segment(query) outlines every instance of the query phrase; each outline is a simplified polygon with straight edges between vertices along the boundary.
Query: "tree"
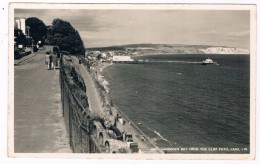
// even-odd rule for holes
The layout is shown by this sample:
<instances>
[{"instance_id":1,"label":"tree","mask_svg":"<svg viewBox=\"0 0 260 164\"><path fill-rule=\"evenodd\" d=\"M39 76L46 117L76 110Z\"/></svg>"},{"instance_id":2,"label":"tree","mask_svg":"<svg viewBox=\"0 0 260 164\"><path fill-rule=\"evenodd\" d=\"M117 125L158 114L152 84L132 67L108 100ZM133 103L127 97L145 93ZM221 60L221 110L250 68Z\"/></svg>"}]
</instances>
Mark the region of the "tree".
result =
<instances>
[{"instance_id":1,"label":"tree","mask_svg":"<svg viewBox=\"0 0 260 164\"><path fill-rule=\"evenodd\" d=\"M23 30L18 29L14 29L14 34L15 38L14 41L15 41L17 45L21 45L25 46L26 44L26 38L22 31Z\"/></svg>"},{"instance_id":2,"label":"tree","mask_svg":"<svg viewBox=\"0 0 260 164\"><path fill-rule=\"evenodd\" d=\"M69 22L61 20L62 19L54 19L51 27L48 27L46 41L46 43L53 45L57 45L59 46L61 50L69 51L71 54L78 55L84 55L85 53L85 48L82 40L77 30L75 30Z\"/></svg>"},{"instance_id":3,"label":"tree","mask_svg":"<svg viewBox=\"0 0 260 164\"><path fill-rule=\"evenodd\" d=\"M35 17L29 17L31 18L27 18L25 24L26 22L26 26L30 27L29 34L33 39L35 42L42 41L45 36L46 36L47 28L45 24L44 25L43 21Z\"/></svg>"}]
</instances>

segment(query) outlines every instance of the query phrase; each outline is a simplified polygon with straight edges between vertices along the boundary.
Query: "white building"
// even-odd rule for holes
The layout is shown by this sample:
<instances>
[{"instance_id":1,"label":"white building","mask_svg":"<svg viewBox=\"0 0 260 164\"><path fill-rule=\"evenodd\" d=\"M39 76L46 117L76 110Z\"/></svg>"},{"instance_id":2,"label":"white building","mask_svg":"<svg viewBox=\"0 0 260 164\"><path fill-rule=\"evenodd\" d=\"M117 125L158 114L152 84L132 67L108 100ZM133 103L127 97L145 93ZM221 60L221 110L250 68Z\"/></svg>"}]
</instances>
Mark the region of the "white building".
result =
<instances>
[{"instance_id":1,"label":"white building","mask_svg":"<svg viewBox=\"0 0 260 164\"><path fill-rule=\"evenodd\" d=\"M113 62L124 62L133 61L135 60L130 58L132 57L128 56L113 56Z\"/></svg>"},{"instance_id":2,"label":"white building","mask_svg":"<svg viewBox=\"0 0 260 164\"><path fill-rule=\"evenodd\" d=\"M108 57L107 56L107 54L105 53L101 53L101 57L104 58Z\"/></svg>"},{"instance_id":3,"label":"white building","mask_svg":"<svg viewBox=\"0 0 260 164\"><path fill-rule=\"evenodd\" d=\"M28 33L26 31L26 23L25 25L26 18L15 18L15 25L18 29L22 30L23 34L24 34Z\"/></svg>"}]
</instances>

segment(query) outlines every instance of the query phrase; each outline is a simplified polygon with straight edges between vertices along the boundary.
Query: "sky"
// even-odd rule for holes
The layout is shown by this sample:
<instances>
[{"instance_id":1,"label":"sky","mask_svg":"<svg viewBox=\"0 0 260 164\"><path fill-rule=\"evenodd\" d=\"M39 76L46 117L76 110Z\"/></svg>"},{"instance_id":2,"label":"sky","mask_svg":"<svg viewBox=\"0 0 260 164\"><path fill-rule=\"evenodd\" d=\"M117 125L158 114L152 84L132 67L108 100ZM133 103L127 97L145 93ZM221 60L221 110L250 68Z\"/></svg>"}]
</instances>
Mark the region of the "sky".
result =
<instances>
[{"instance_id":1,"label":"sky","mask_svg":"<svg viewBox=\"0 0 260 164\"><path fill-rule=\"evenodd\" d=\"M70 22L73 27L78 30L86 48L129 44L147 43L162 44L176 44L199 45L225 46L249 49L250 45L250 12L246 10L178 10L174 9L170 10L125 10L113 9L109 10L105 9L70 9L15 9L14 17L36 17L42 20L47 25L51 25L53 19L58 18Z\"/></svg>"}]
</instances>

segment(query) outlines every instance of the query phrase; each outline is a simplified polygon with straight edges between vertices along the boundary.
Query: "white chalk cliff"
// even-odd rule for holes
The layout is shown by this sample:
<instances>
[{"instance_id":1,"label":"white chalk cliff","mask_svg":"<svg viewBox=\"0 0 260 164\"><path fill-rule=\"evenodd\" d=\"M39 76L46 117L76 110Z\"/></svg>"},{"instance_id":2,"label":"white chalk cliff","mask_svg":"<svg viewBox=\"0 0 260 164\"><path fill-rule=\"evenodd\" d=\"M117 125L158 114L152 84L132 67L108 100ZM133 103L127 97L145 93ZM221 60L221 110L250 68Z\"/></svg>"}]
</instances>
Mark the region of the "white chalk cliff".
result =
<instances>
[{"instance_id":1,"label":"white chalk cliff","mask_svg":"<svg viewBox=\"0 0 260 164\"><path fill-rule=\"evenodd\" d=\"M208 47L210 48L202 49L198 49L201 53L210 54L249 54L249 50L245 49L236 48L232 48L218 47Z\"/></svg>"}]
</instances>

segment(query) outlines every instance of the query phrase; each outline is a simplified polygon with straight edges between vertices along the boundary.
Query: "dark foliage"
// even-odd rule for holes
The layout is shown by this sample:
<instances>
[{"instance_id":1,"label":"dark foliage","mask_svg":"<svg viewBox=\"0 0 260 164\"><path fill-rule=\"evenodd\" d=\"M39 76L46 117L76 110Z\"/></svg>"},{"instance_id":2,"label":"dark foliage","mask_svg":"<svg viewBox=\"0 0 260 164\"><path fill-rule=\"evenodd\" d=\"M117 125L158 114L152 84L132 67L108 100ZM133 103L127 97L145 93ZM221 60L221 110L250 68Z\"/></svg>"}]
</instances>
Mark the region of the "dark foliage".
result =
<instances>
[{"instance_id":1,"label":"dark foliage","mask_svg":"<svg viewBox=\"0 0 260 164\"><path fill-rule=\"evenodd\" d=\"M14 59L16 59L16 60L28 55L31 54L31 51L27 51L27 52L20 50L15 50L14 53Z\"/></svg>"},{"instance_id":2,"label":"dark foliage","mask_svg":"<svg viewBox=\"0 0 260 164\"><path fill-rule=\"evenodd\" d=\"M22 31L23 30L15 29L14 30L14 34L15 38L14 41L15 41L17 45L24 45L25 47L26 43L26 38Z\"/></svg>"},{"instance_id":3,"label":"dark foliage","mask_svg":"<svg viewBox=\"0 0 260 164\"><path fill-rule=\"evenodd\" d=\"M48 27L47 34L46 43L50 44L51 45L58 45L62 51L67 51L71 53L73 55L83 55L85 54L85 50L83 42L77 30L74 29L69 22L61 20L62 19L54 19L51 26Z\"/></svg>"},{"instance_id":4,"label":"dark foliage","mask_svg":"<svg viewBox=\"0 0 260 164\"><path fill-rule=\"evenodd\" d=\"M30 27L30 28L29 32L31 37L33 38L35 44L36 43L39 41L43 41L43 39L44 39L46 35L47 29L46 25L43 22L43 21L35 17L29 17L31 18L27 18L25 24L26 22L26 26Z\"/></svg>"}]
</instances>

